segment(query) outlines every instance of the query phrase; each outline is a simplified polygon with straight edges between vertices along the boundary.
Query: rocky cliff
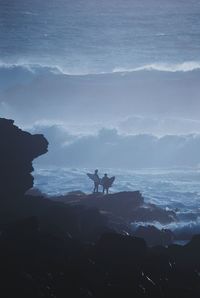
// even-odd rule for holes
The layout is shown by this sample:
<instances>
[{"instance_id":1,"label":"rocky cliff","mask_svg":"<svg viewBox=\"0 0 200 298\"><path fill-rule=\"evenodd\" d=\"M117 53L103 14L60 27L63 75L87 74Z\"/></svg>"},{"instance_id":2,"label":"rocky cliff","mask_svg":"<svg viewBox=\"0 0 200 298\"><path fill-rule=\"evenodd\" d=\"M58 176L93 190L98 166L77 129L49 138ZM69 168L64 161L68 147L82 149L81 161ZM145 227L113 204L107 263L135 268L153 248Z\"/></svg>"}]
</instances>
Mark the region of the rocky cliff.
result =
<instances>
[{"instance_id":1,"label":"rocky cliff","mask_svg":"<svg viewBox=\"0 0 200 298\"><path fill-rule=\"evenodd\" d=\"M31 174L33 170L32 161L37 157L47 152L48 143L46 139L41 135L31 135L30 133L23 131L14 125L14 121L0 118L0 140L1 138L0 147L0 199L7 198L13 198L22 195L29 189L33 186L33 178Z\"/></svg>"}]
</instances>

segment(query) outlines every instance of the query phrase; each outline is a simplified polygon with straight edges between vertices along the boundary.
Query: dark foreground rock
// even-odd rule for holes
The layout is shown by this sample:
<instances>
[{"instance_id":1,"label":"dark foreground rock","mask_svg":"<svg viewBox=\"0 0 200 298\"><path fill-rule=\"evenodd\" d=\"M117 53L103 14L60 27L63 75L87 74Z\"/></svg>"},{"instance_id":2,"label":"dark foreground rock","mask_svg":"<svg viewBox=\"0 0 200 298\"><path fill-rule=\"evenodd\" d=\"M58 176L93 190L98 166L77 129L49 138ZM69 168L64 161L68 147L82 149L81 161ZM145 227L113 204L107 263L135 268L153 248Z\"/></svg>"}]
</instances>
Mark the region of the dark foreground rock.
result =
<instances>
[{"instance_id":1,"label":"dark foreground rock","mask_svg":"<svg viewBox=\"0 0 200 298\"><path fill-rule=\"evenodd\" d=\"M67 235L62 237L40 231L40 226L35 217L31 217L9 225L1 231L0 244L0 292L2 297L38 298L43 297L47 298L52 297L62 298L67 297L76 298L93 297L97 298L108 297L164 298L198 298L200 294L200 257L199 253L200 245L200 236L195 236L189 244L185 246L172 245L168 248L160 247L148 248L143 239L110 232L102 235L95 243L86 243Z\"/></svg>"},{"instance_id":2,"label":"dark foreground rock","mask_svg":"<svg viewBox=\"0 0 200 298\"><path fill-rule=\"evenodd\" d=\"M33 177L30 175L33 170L32 163L33 159L47 152L47 148L48 144L47 140L41 135L31 135L30 133L22 131L18 127L14 125L14 121L0 118L0 185L0 200L14 196L23 195L27 190L33 186Z\"/></svg>"},{"instance_id":3,"label":"dark foreground rock","mask_svg":"<svg viewBox=\"0 0 200 298\"><path fill-rule=\"evenodd\" d=\"M67 203L50 200L41 196L24 195L24 192L32 186L31 170L32 171L32 159L47 150L47 141L41 136L34 137L20 130L14 126L12 121L0 120L0 135L2 142L0 159L2 166L0 170L1 186L0 203L0 295L4 298L18 297L23 298L92 298L130 297L143 298L200 298L200 235L195 236L186 246L171 245L167 248L162 246L149 248L143 239L123 234L123 225L133 219L134 212L141 211L137 218L144 216L144 208L151 208L151 214L158 217L169 216L170 221L171 214L163 212L155 206L145 204L139 192L114 194L106 197L97 197L74 193L67 197ZM149 232L152 239L158 236L158 231L151 228L145 231L140 229L137 234L145 238ZM121 229L121 234L114 232Z\"/></svg>"},{"instance_id":4,"label":"dark foreground rock","mask_svg":"<svg viewBox=\"0 0 200 298\"><path fill-rule=\"evenodd\" d=\"M140 238L144 239L149 246L153 246L160 245L165 246L173 243L175 239L175 234L174 236L173 232L168 229L163 229L159 230L159 229L152 225L147 225L149 226L139 226L134 233L135 236Z\"/></svg>"}]
</instances>

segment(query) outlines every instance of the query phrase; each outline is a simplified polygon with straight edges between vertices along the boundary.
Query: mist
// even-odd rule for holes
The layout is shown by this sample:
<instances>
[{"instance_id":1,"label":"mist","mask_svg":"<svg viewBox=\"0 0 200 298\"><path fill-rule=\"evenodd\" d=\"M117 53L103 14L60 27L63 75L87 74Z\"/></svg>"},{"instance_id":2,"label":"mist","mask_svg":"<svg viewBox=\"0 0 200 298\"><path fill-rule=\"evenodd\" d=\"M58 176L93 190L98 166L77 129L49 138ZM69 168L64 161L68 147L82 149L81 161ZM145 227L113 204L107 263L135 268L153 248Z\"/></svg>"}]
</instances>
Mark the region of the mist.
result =
<instances>
[{"instance_id":1,"label":"mist","mask_svg":"<svg viewBox=\"0 0 200 298\"><path fill-rule=\"evenodd\" d=\"M161 137L157 137L149 134L127 135L119 133L116 129L108 129L104 128L100 130L95 134L85 135L78 135L72 134L62 127L63 126L42 126L34 127L33 132L41 131L46 136L50 143L49 148L49 153L37 160L37 165L42 167L49 165L68 167L91 168L95 167L110 168L132 169L139 168L186 167L199 167L200 159L199 153L200 149L200 134L176 135L168 135Z\"/></svg>"},{"instance_id":2,"label":"mist","mask_svg":"<svg viewBox=\"0 0 200 298\"><path fill-rule=\"evenodd\" d=\"M189 71L170 71L146 70L106 74L73 76L62 73L57 69L48 68L37 66L27 67L12 66L1 68L2 77L0 98L1 116L15 119L16 123L23 127L32 126L36 123L46 122L53 123L61 123L67 127L73 127L77 126L77 133L81 132L85 129L87 133L94 130L93 128L100 129L102 126L120 128L124 133L148 133L157 135L195 133L200 132L199 123L199 112L200 107L199 96L199 82L200 74L199 70Z\"/></svg>"}]
</instances>

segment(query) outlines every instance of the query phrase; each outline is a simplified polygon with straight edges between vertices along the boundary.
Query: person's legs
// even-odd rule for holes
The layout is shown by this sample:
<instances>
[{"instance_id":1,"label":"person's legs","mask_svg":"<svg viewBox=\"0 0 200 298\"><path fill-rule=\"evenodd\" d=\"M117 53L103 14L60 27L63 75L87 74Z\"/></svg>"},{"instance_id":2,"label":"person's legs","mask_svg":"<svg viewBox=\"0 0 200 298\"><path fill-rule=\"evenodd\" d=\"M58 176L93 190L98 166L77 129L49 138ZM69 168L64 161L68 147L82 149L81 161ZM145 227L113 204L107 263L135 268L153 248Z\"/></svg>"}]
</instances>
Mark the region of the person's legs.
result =
<instances>
[{"instance_id":1,"label":"person's legs","mask_svg":"<svg viewBox=\"0 0 200 298\"><path fill-rule=\"evenodd\" d=\"M94 193L98 193L98 186L99 186L96 182L94 185Z\"/></svg>"}]
</instances>

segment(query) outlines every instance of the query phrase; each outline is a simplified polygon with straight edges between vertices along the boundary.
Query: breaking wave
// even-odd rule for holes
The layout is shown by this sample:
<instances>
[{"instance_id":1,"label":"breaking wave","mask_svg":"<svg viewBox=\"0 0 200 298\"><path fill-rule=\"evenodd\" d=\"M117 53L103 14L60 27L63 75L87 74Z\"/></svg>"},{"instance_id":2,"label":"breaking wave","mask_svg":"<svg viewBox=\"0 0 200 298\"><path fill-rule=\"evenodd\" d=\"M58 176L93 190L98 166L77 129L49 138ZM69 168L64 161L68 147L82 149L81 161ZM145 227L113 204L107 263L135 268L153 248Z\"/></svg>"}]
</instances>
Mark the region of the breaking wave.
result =
<instances>
[{"instance_id":1,"label":"breaking wave","mask_svg":"<svg viewBox=\"0 0 200 298\"><path fill-rule=\"evenodd\" d=\"M97 72L91 71L93 72L87 71L75 71L69 70L65 67L57 65L49 65L36 63L8 63L0 62L0 71L5 70L16 70L16 69L28 71L31 73L35 74L42 71L49 72L53 74L64 75L76 76L95 75L103 75L110 74L123 73L140 72L144 71L173 72L171 73L178 72L189 72L193 71L200 70L200 61L187 61L182 63L177 64L161 63L157 63L149 64L133 68L116 67L109 72Z\"/></svg>"},{"instance_id":2,"label":"breaking wave","mask_svg":"<svg viewBox=\"0 0 200 298\"><path fill-rule=\"evenodd\" d=\"M115 72L125 72L144 71L142 70L150 71L157 70L155 71L168 72L186 72L190 71L199 70L200 68L200 61L194 62L196 61L187 61L189 62L185 62L178 64L160 63L150 64L146 65L135 68L130 69L122 68L117 68L112 71Z\"/></svg>"},{"instance_id":3,"label":"breaking wave","mask_svg":"<svg viewBox=\"0 0 200 298\"><path fill-rule=\"evenodd\" d=\"M195 170L181 169L183 170L173 170L175 171L165 169L159 170L158 169L131 171L108 169L100 169L100 173L104 173L106 171L110 176L115 174L116 180L111 190L113 192L140 190L145 199L145 202L155 204L167 210L172 210L176 212L177 218L178 220L169 224L162 224L158 222L137 222L132 225L133 229L141 225L150 225L154 224L158 229L167 228L173 231L178 238L184 237L184 239L189 239L191 234L200 233L200 190L198 178L196 182L191 183L191 174L197 178L199 177L199 172ZM51 167L41 168L36 166L34 175L35 177L35 187L50 196L55 196L64 195L72 191L79 190L89 194L92 190L92 186L91 182L85 174L92 169L78 168L65 168ZM166 183L162 183L165 179Z\"/></svg>"}]
</instances>

